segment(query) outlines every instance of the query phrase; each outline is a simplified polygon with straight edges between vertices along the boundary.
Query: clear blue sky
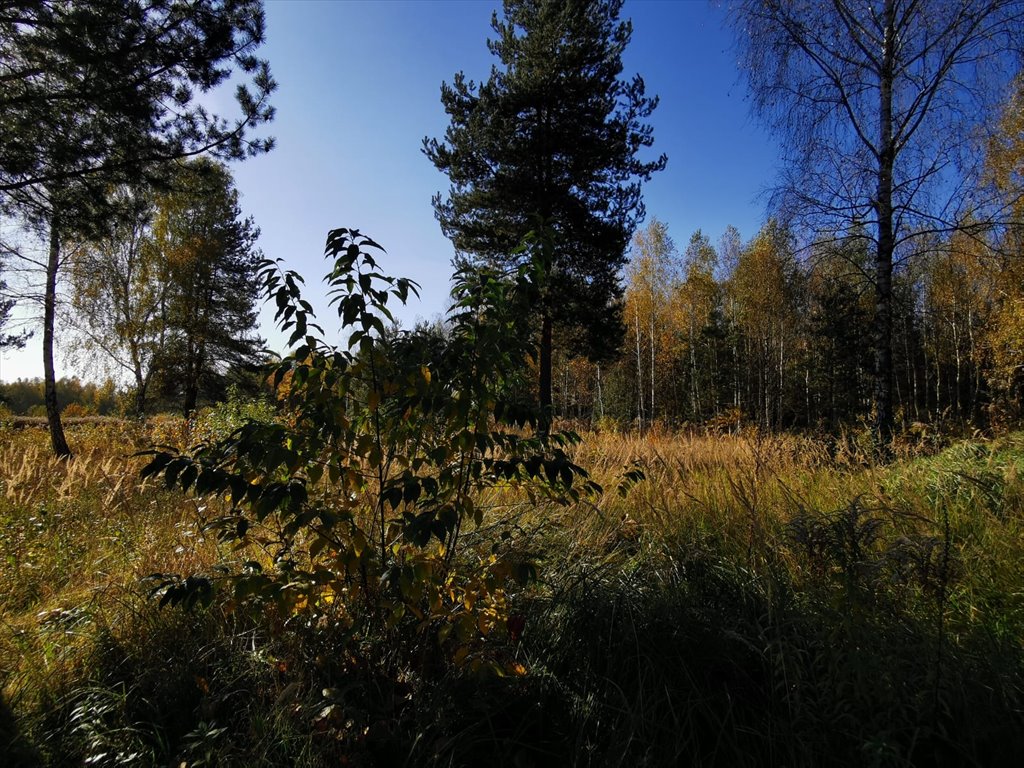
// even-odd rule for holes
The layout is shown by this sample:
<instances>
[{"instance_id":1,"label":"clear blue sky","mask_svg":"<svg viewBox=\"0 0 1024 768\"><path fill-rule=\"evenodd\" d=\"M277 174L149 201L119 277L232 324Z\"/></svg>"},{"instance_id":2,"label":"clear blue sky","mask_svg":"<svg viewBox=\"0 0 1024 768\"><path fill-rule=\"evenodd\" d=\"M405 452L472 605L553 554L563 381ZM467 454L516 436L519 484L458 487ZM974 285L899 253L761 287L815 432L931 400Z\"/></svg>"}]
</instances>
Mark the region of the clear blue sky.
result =
<instances>
[{"instance_id":1,"label":"clear blue sky","mask_svg":"<svg viewBox=\"0 0 1024 768\"><path fill-rule=\"evenodd\" d=\"M267 132L278 139L273 153L234 166L243 209L262 230L260 246L268 257L280 258L305 276L310 295L329 331L336 327L318 288L326 266L321 254L327 230L342 226L358 228L381 243L389 252L382 265L386 273L410 277L422 284L421 299L401 314L405 324L443 312L447 298L452 250L433 217L431 195L447 188L447 181L420 152L423 137L442 135L448 123L439 99L440 85L460 70L477 81L487 78L493 59L486 46L492 10L500 9L500 0L333 2L266 1L268 43L262 49L280 86L274 98L278 116ZM645 187L647 214L665 221L678 246L683 248L694 230L700 227L715 244L727 225L737 226L745 240L762 224L764 207L759 195L775 178L778 153L775 144L748 115L748 105L722 8L700 0L626 0L622 16L633 19L633 39L625 57L624 75L640 74L661 103L651 119L656 139L653 152L668 154L668 166ZM24 350L0 358L0 380L42 375L39 333ZM265 311L263 333L275 348L281 344ZM223 110L231 107L231 95L225 92L214 99ZM59 376L76 372L58 361Z\"/></svg>"}]
</instances>

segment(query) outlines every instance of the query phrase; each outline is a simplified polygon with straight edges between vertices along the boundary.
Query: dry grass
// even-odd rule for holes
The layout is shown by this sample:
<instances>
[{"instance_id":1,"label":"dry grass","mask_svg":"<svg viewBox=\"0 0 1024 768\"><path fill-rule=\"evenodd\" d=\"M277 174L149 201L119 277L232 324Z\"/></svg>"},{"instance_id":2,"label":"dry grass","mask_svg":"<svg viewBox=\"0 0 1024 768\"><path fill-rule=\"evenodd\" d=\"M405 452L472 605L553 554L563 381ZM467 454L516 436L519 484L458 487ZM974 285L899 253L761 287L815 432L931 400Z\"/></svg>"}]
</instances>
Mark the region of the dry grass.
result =
<instances>
[{"instance_id":1,"label":"dry grass","mask_svg":"<svg viewBox=\"0 0 1024 768\"><path fill-rule=\"evenodd\" d=\"M540 559L542 584L519 598L530 617L520 659L538 675L480 705L500 719L509 703L545 696L555 719L521 715L515 744L542 743L576 758L592 749L606 764L814 764L841 749L882 764L911 764L929 749L947 749L946 759L998 764L1001 752L982 745L1022 719L1024 610L1024 436L958 445L940 454L874 467L846 441L821 441L799 436L700 436L653 431L644 434L586 433L574 456L607 491L570 507L534 504L506 489L493 489L480 503L489 510L484 527L466 534L467 549L486 553L496 532L514 530L517 544ZM137 451L153 442L183 444L188 426L167 418L155 425L83 424L68 430L75 456L69 463L50 458L43 430L4 430L0 439L0 678L4 700L51 763L100 752L54 746L52 739L83 738L72 723L52 716L97 699L126 709L105 733L151 750L160 738L180 739L157 754L178 754L190 742L225 750L209 719L216 710L255 740L238 753L267 764L316 764L316 729L302 711L276 698L284 689L313 700L321 687L316 634L292 637L289 656L269 656L225 614L214 611L200 617L155 610L139 580L152 572L188 573L207 569L224 554L195 527L204 510L194 500L140 479ZM420 726L460 754L487 759L505 743L478 730L479 712L440 688L424 690ZM276 693L239 710L233 697L252 687L254 673ZM642 468L646 478L623 495L617 492L624 470ZM311 664L310 679L282 676ZM964 743L950 745L942 734L948 731Z\"/></svg>"},{"instance_id":2,"label":"dry grass","mask_svg":"<svg viewBox=\"0 0 1024 768\"><path fill-rule=\"evenodd\" d=\"M567 532L558 546L569 547L575 556L608 551L617 543L644 540L694 545L709 541L734 553L747 552L754 540L763 546L770 534L774 537L791 517L803 510L832 511L854 497L876 496L886 470L857 461L823 441L795 435L698 435L654 430L643 434L608 432L585 433L574 457L606 490L602 497L568 509L532 508L499 495L489 499L494 507L526 510L519 522L543 526L555 521ZM639 467L646 476L624 496L617 492L626 471Z\"/></svg>"},{"instance_id":3,"label":"dry grass","mask_svg":"<svg viewBox=\"0 0 1024 768\"><path fill-rule=\"evenodd\" d=\"M6 431L0 441L0 660L0 689L7 703L29 708L45 691L60 690L66 682L83 676L81 666L101 627L118 627L145 604L140 579L156 570L189 571L210 562L216 552L194 529L195 503L138 478L143 459L131 455L145 444L146 435L114 424L69 426L69 438L76 456L68 462L51 457L45 431L32 429Z\"/></svg>"}]
</instances>

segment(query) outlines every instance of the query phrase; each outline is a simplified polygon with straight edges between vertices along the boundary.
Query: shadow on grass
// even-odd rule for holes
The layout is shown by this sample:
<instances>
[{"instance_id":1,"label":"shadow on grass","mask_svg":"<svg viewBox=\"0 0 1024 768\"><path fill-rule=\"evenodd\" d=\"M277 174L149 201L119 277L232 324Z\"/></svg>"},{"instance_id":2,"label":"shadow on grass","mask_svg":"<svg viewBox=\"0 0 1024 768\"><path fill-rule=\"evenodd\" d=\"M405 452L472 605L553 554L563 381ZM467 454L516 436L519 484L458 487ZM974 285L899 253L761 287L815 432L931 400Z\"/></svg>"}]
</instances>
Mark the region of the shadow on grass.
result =
<instances>
[{"instance_id":1,"label":"shadow on grass","mask_svg":"<svg viewBox=\"0 0 1024 768\"><path fill-rule=\"evenodd\" d=\"M0 692L0 755L3 755L3 764L9 768L27 768L43 764L39 753L35 750L21 730L16 716Z\"/></svg>"},{"instance_id":2,"label":"shadow on grass","mask_svg":"<svg viewBox=\"0 0 1024 768\"><path fill-rule=\"evenodd\" d=\"M1024 749L1024 663L1018 641L997 640L986 630L940 636L927 609L910 610L883 590L822 584L799 592L769 563L747 568L705 553L636 552L613 567L574 561L549 574L546 590L526 604L523 640L504 649L528 669L526 677L497 677L425 662L424 640L344 636L328 628L292 625L268 636L265 618L223 613L138 610L134 619L99 637L77 688L52 694L62 705L37 717L26 733L41 734L35 746L22 739L9 708L0 709L0 737L9 745L5 765L70 765L431 766L529 767L554 766L1015 766Z\"/></svg>"}]
</instances>

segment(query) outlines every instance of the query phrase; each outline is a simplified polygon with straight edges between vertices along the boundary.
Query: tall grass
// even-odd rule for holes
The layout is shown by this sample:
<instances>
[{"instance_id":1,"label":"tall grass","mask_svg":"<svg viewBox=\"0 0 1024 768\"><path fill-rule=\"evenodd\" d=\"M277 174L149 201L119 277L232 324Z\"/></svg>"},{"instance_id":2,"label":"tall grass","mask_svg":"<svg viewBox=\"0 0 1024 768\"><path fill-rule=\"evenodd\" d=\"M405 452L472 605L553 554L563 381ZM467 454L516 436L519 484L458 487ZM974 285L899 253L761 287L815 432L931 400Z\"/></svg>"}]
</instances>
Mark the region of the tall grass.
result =
<instances>
[{"instance_id":1,"label":"tall grass","mask_svg":"<svg viewBox=\"0 0 1024 768\"><path fill-rule=\"evenodd\" d=\"M557 546L546 573L550 591L535 601L530 665L567 684L563 692L576 714L577 755L598 754L594 764L804 765L837 764L932 765L1011 765L1024 747L1021 735L1024 674L1021 569L1024 558L1020 472L1024 465L1024 441L1019 434L993 443L962 443L936 456L883 468L836 461L825 446L797 437L699 439L661 435L624 439L604 435L584 443L610 479L614 465L640 459L649 478L624 500L610 495L593 520L584 509L566 511L563 525L572 531L574 558L560 559Z\"/></svg>"},{"instance_id":2,"label":"tall grass","mask_svg":"<svg viewBox=\"0 0 1024 768\"><path fill-rule=\"evenodd\" d=\"M908 451L892 466L874 466L849 443L794 436L698 436L667 433L586 435L575 457L607 491L572 507L537 505L497 489L484 500L486 523L469 537L465 557L484 556L500 535L540 564L540 582L509 597L517 628L501 652L525 675L485 676L438 662L429 637L408 626L385 638L221 601L191 613L156 609L139 580L149 573L209 569L222 554L195 524L205 514L195 501L139 480L134 451L155 437L140 426L82 425L71 431L73 462L50 460L41 431L6 431L0 438L0 684L0 747L16 765L403 765L1013 765L1024 749L1024 435L962 443L926 456ZM647 478L619 495L623 468L642 468ZM167 423L158 428L183 440L181 428Z\"/></svg>"}]
</instances>

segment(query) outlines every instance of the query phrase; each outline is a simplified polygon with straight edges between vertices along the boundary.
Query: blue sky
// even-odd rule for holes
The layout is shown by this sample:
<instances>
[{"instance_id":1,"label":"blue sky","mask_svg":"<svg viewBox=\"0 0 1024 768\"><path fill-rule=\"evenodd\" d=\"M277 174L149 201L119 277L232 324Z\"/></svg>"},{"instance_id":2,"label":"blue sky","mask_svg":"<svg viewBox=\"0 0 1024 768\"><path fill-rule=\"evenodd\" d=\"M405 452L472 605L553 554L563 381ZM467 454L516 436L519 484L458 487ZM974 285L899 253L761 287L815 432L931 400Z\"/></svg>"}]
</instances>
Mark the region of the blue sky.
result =
<instances>
[{"instance_id":1,"label":"blue sky","mask_svg":"<svg viewBox=\"0 0 1024 768\"><path fill-rule=\"evenodd\" d=\"M273 99L278 115L266 132L278 139L275 151L233 167L244 210L262 230L260 246L268 257L279 258L305 276L310 296L328 330L336 328L323 300L319 280L327 268L321 254L327 230L342 226L358 228L378 241L389 251L382 264L386 273L410 277L422 285L421 297L400 314L405 324L445 311L452 250L433 217L431 195L448 188L447 181L421 153L422 138L442 135L448 123L439 99L440 85L460 70L477 81L487 78L493 59L486 46L492 11L500 8L500 0L415 1L379 0L375 2L267 0L267 43L262 50L280 87ZM656 140L651 156L664 151L669 165L644 188L647 215L664 220L680 249L698 227L716 243L727 225L736 226L747 240L763 222L764 206L760 194L776 175L777 146L748 115L748 105L722 8L700 0L626 0L622 16L633 19L633 39L625 57L624 75L640 74L661 103L651 119ZM7 352L0 360L0 380L41 375L39 333L22 352ZM274 348L282 343L265 311L262 332ZM230 110L231 96L225 92L212 99L221 109ZM59 376L76 372L58 361Z\"/></svg>"}]
</instances>

